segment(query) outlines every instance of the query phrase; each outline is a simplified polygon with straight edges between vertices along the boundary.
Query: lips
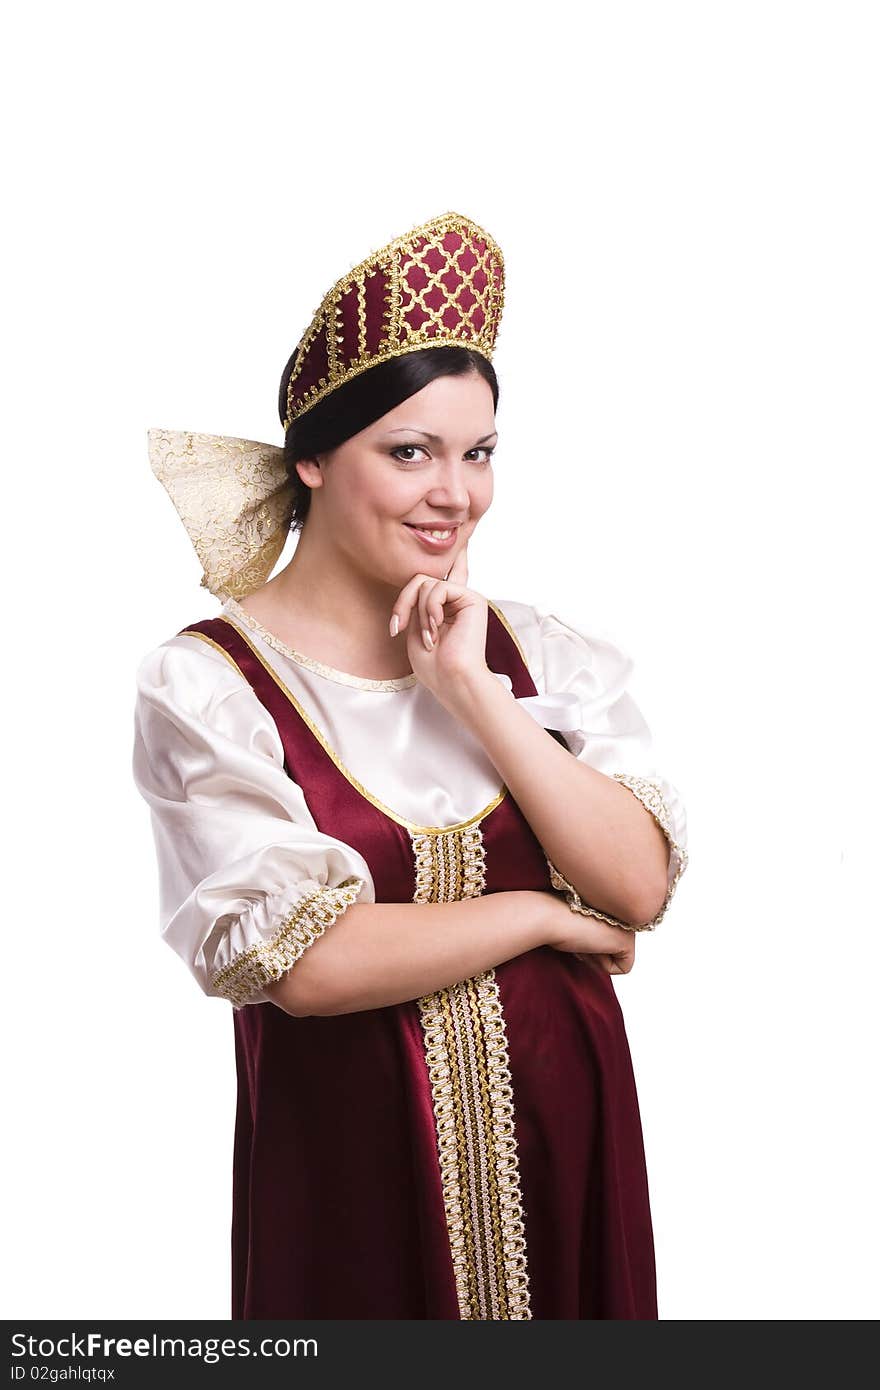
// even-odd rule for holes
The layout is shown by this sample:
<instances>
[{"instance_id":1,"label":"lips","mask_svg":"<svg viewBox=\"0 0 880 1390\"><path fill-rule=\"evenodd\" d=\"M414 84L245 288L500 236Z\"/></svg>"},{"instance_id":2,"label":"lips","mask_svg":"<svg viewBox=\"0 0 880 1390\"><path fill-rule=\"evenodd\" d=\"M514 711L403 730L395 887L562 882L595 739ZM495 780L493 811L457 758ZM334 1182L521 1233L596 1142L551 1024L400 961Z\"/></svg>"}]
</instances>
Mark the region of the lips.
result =
<instances>
[{"instance_id":1,"label":"lips","mask_svg":"<svg viewBox=\"0 0 880 1390\"><path fill-rule=\"evenodd\" d=\"M457 539L459 524L452 526L435 526L430 529L447 530L451 533L446 538L438 538L430 535L428 531L408 523L403 523L425 547L432 550L443 550L452 547Z\"/></svg>"}]
</instances>

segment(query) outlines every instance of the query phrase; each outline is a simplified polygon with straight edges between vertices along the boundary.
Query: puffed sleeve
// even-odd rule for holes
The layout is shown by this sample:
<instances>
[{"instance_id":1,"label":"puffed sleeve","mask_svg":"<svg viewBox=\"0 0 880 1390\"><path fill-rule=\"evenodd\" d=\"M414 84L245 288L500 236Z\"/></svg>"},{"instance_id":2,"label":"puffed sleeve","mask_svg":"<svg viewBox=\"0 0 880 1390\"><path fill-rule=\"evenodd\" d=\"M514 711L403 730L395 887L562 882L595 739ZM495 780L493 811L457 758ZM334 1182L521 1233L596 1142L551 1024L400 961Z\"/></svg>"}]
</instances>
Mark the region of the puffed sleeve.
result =
<instances>
[{"instance_id":1,"label":"puffed sleeve","mask_svg":"<svg viewBox=\"0 0 880 1390\"><path fill-rule=\"evenodd\" d=\"M569 624L545 608L505 601L496 603L518 640L541 697L574 693L581 703L577 728L565 727L564 740L574 756L626 786L642 803L662 828L669 847L666 898L657 916L636 929L652 929L662 920L688 861L686 812L679 790L656 765L651 732L628 687L635 666L632 656L606 635ZM552 886L564 893L573 909L631 929L628 925L583 903L573 887L548 860Z\"/></svg>"},{"instance_id":2,"label":"puffed sleeve","mask_svg":"<svg viewBox=\"0 0 880 1390\"><path fill-rule=\"evenodd\" d=\"M263 987L285 974L302 954L354 901L375 902L375 888L365 859L348 844L318 831L299 786L284 769L284 754L276 724L249 685L220 651L196 638L177 635L148 653L137 667L132 768L135 784L150 808L159 875L160 926L162 937L183 960L207 995L228 999L235 1008L267 1000Z\"/></svg>"}]
</instances>

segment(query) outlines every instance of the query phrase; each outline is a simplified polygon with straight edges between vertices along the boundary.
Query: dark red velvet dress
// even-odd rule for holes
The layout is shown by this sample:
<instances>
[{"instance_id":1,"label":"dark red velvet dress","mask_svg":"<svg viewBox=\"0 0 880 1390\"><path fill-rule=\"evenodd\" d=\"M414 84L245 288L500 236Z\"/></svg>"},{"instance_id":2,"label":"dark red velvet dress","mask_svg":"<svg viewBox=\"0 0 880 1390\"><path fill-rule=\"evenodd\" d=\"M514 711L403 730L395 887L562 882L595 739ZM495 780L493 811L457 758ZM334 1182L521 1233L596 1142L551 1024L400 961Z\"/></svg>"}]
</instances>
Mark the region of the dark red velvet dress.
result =
<instances>
[{"instance_id":1,"label":"dark red velvet dress","mask_svg":"<svg viewBox=\"0 0 880 1390\"><path fill-rule=\"evenodd\" d=\"M295 1018L268 1002L233 1012L238 1083L233 1182L232 1316L237 1319L657 1319L654 1252L642 1133L631 1056L612 978L569 955L544 946L421 1000L342 1016ZM322 745L251 642L230 622L216 617L186 627L223 647L277 723L288 773L299 783L318 829L357 848L370 866L378 902L448 901L485 892L550 888L547 864L540 845L507 789L470 822L446 828L416 827L379 809ZM535 695L536 688L513 636L490 605L486 657L492 670L510 675L515 696Z\"/></svg>"}]
</instances>

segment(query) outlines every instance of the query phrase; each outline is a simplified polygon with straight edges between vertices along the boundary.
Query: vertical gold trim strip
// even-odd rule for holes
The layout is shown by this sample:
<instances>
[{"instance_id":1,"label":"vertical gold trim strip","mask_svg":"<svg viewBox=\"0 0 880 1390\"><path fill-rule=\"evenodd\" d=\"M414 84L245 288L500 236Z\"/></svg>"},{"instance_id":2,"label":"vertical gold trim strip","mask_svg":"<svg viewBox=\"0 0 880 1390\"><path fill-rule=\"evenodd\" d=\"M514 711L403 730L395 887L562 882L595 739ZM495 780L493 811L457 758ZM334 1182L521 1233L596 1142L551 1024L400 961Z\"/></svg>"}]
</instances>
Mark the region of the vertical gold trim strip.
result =
<instances>
[{"instance_id":1,"label":"vertical gold trim strip","mask_svg":"<svg viewBox=\"0 0 880 1390\"><path fill-rule=\"evenodd\" d=\"M392 257L386 269L388 277L390 295L389 299L390 313L388 328L389 341L397 344L402 313L402 302L401 287L402 283L401 264L401 253L399 248Z\"/></svg>"},{"instance_id":2,"label":"vertical gold trim strip","mask_svg":"<svg viewBox=\"0 0 880 1390\"><path fill-rule=\"evenodd\" d=\"M338 341L341 319L341 305L337 302L334 306L332 312L328 314L326 324L326 342L328 362L328 381L333 384L339 374L338 357L339 346Z\"/></svg>"},{"instance_id":3,"label":"vertical gold trim strip","mask_svg":"<svg viewBox=\"0 0 880 1390\"><path fill-rule=\"evenodd\" d=\"M463 1320L530 1320L525 1226L514 1123L513 1093L502 1000L494 969L418 999L436 1126L442 1190L460 1315ZM464 829L411 836L415 861L415 902L456 901L485 892L485 850L478 822Z\"/></svg>"},{"instance_id":4,"label":"vertical gold trim strip","mask_svg":"<svg viewBox=\"0 0 880 1390\"><path fill-rule=\"evenodd\" d=\"M366 353L366 331L367 325L366 312L365 279L362 274L357 280L357 313L358 335L357 358L362 359Z\"/></svg>"}]
</instances>

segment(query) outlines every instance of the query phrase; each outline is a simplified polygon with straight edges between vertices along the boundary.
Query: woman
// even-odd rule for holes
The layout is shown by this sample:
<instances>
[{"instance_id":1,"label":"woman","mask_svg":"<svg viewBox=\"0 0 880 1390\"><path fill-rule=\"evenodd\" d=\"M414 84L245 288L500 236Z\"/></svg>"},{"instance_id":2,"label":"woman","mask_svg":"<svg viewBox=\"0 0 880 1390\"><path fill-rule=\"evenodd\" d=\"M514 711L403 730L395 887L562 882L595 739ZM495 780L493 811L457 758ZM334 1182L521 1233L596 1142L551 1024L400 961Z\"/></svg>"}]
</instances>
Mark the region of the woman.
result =
<instances>
[{"instance_id":1,"label":"woman","mask_svg":"<svg viewBox=\"0 0 880 1390\"><path fill-rule=\"evenodd\" d=\"M503 299L503 261L495 241L468 219L450 212L396 239L343 276L324 297L281 380L284 451L250 441L151 430L151 465L176 504L206 570L202 583L224 601L221 615L192 623L148 654L138 669L134 776L152 811L159 865L162 932L206 993L232 1002L238 1077L232 1216L233 1317L410 1319L657 1318L654 1259L641 1125L627 1039L611 976L632 968L635 932L659 922L686 862L684 809L673 785L652 771L649 730L625 688L632 661L617 648L521 601L489 601L467 586L467 544L492 501L497 383L491 360ZM293 560L269 579L291 524L300 534Z\"/></svg>"}]
</instances>

